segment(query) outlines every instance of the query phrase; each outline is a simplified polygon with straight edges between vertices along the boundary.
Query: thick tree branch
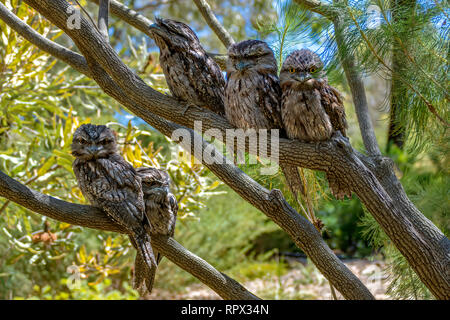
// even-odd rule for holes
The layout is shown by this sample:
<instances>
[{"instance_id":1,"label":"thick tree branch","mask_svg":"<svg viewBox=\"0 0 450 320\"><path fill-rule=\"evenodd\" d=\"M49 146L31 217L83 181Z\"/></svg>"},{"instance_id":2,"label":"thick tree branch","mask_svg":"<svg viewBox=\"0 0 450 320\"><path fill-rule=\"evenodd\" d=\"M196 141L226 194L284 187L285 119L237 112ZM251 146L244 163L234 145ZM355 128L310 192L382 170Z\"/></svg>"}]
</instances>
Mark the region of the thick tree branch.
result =
<instances>
[{"instance_id":1,"label":"thick tree branch","mask_svg":"<svg viewBox=\"0 0 450 320\"><path fill-rule=\"evenodd\" d=\"M35 191L23 185L0 171L0 196L4 197L30 210L57 220L72 224L90 228L123 233L127 233L125 229L110 218L106 213L99 209L91 206L69 203ZM218 271L205 261L192 253L175 241L174 239L163 236L152 235L152 245L166 257L181 268L193 275L217 293L224 299L252 300L260 299L248 291L240 284L226 275Z\"/></svg>"},{"instance_id":2,"label":"thick tree branch","mask_svg":"<svg viewBox=\"0 0 450 320\"><path fill-rule=\"evenodd\" d=\"M234 39L232 37L228 32L222 25L218 20L215 15L210 6L206 0L193 0L199 10L207 23L224 45L227 48L234 43Z\"/></svg>"}]
</instances>

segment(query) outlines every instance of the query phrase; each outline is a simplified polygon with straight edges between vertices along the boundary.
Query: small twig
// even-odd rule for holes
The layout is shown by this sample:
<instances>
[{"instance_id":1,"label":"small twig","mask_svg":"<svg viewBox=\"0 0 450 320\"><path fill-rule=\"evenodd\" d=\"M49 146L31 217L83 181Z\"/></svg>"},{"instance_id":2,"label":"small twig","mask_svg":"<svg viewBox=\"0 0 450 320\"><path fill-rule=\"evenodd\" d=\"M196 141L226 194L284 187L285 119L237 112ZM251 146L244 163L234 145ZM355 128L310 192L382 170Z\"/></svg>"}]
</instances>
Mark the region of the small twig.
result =
<instances>
[{"instance_id":1,"label":"small twig","mask_svg":"<svg viewBox=\"0 0 450 320\"><path fill-rule=\"evenodd\" d=\"M235 42L231 35L227 31L218 20L215 15L208 3L204 0L193 0L199 10L207 23L218 37L224 45L227 48Z\"/></svg>"},{"instance_id":2,"label":"small twig","mask_svg":"<svg viewBox=\"0 0 450 320\"><path fill-rule=\"evenodd\" d=\"M78 0L74 0L81 9L85 14L88 18L97 31L99 31L100 33L100 31L97 26L93 19L92 19L90 15L79 2Z\"/></svg>"}]
</instances>

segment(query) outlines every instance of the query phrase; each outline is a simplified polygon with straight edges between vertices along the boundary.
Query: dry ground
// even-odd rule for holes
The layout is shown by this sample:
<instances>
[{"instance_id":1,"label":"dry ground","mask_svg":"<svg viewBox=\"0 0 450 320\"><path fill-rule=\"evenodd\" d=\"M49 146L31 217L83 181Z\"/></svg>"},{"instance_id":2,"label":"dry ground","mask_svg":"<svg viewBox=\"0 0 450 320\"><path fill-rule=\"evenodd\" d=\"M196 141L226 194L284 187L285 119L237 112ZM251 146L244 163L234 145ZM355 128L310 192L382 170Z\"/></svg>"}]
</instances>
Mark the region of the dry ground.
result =
<instances>
[{"instance_id":1,"label":"dry ground","mask_svg":"<svg viewBox=\"0 0 450 320\"><path fill-rule=\"evenodd\" d=\"M269 276L262 278L249 281L243 282L244 286L253 293L264 299L314 299L312 300L332 299L331 290L327 280L321 275L315 267L310 264L303 264L296 261L289 261L290 268L288 272L279 277L275 276ZM387 275L383 271L385 264L381 261L354 260L345 263L350 270L363 282L374 295L376 299L390 299L386 294L386 290L388 283ZM185 300L198 299L202 300L207 299L220 299L220 297L207 287L201 284L195 284L185 289L183 293L173 293L162 290L155 290L149 299L178 299ZM337 292L338 300L344 298Z\"/></svg>"}]
</instances>

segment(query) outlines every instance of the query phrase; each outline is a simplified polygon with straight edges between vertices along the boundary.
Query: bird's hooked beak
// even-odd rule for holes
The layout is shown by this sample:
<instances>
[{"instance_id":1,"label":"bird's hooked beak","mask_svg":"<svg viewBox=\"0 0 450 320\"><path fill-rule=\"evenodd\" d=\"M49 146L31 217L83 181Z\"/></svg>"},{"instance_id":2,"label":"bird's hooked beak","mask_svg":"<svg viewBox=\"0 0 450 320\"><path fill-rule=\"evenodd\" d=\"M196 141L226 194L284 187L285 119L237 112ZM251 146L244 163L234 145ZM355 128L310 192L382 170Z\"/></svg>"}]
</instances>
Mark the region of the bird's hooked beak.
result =
<instances>
[{"instance_id":1,"label":"bird's hooked beak","mask_svg":"<svg viewBox=\"0 0 450 320\"><path fill-rule=\"evenodd\" d=\"M243 71L247 69L252 66L253 66L253 63L244 61L239 61L241 62L238 62L235 66L238 71Z\"/></svg>"},{"instance_id":2,"label":"bird's hooked beak","mask_svg":"<svg viewBox=\"0 0 450 320\"><path fill-rule=\"evenodd\" d=\"M312 77L309 73L301 73L297 74L294 78L301 83L305 83L309 80L313 78Z\"/></svg>"},{"instance_id":3,"label":"bird's hooked beak","mask_svg":"<svg viewBox=\"0 0 450 320\"><path fill-rule=\"evenodd\" d=\"M164 38L168 36L167 35L165 31L160 25L159 23L154 23L149 26L150 32L151 32L156 35Z\"/></svg>"}]
</instances>

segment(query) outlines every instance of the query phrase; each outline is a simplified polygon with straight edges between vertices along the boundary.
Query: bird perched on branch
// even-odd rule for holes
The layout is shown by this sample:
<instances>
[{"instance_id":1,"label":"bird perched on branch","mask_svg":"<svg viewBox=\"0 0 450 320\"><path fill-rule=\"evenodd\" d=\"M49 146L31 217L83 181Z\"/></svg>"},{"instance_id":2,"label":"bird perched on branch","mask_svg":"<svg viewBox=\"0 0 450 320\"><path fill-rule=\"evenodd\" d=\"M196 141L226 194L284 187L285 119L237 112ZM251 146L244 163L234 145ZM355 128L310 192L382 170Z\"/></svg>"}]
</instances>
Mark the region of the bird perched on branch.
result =
<instances>
[{"instance_id":1,"label":"bird perched on branch","mask_svg":"<svg viewBox=\"0 0 450 320\"><path fill-rule=\"evenodd\" d=\"M115 133L104 125L83 124L74 133L72 145L72 155L76 157L73 163L73 169L81 191L91 204L102 209L115 221L127 230L131 241L137 250L136 260L141 262L135 267L142 268L134 272L142 275L154 275L157 264L153 251L149 234L149 223L145 210L144 196L141 179L135 169L118 154ZM151 292L153 280L147 276L144 280L147 292Z\"/></svg>"},{"instance_id":2,"label":"bird perched on branch","mask_svg":"<svg viewBox=\"0 0 450 320\"><path fill-rule=\"evenodd\" d=\"M277 64L273 52L265 42L257 40L246 40L230 46L228 51L227 72L227 81L225 89L225 115L228 121L234 126L245 130L250 129L282 129L281 106L281 90L277 73ZM299 192L304 192L300 176L296 167L283 165L281 167L290 189L296 198Z\"/></svg>"},{"instance_id":3,"label":"bird perched on branch","mask_svg":"<svg viewBox=\"0 0 450 320\"><path fill-rule=\"evenodd\" d=\"M175 197L170 191L170 185L171 181L168 173L159 169L148 167L142 167L135 169L142 181L142 187L144 195L145 211L147 218L150 223L150 234L164 235L171 237L174 235L178 209L177 201ZM150 277L153 284L155 274L151 275L139 274L135 272L135 279L134 277L135 286L139 287L143 280ZM154 251L156 262L158 265L162 257L158 252ZM139 266L145 262L138 256L135 263L136 266ZM136 267L135 270L145 270L145 268Z\"/></svg>"},{"instance_id":4,"label":"bird perched on branch","mask_svg":"<svg viewBox=\"0 0 450 320\"><path fill-rule=\"evenodd\" d=\"M206 108L223 116L224 110L224 104L223 100L224 92L225 80L219 66L216 63L206 52L201 45L199 39L191 28L184 23L169 19L156 18L156 22L150 26L150 31L152 36L160 50L160 64L163 70L167 84L173 96L184 102Z\"/></svg>"},{"instance_id":5,"label":"bird perched on branch","mask_svg":"<svg viewBox=\"0 0 450 320\"><path fill-rule=\"evenodd\" d=\"M346 137L347 124L344 106L339 92L328 84L323 67L323 62L317 54L307 49L293 51L283 62L280 74L280 80L282 91L282 101L281 112L283 124L287 135L290 139L295 139L314 142L330 139L335 131L339 131ZM327 175L331 191L336 198L343 199L345 195L351 197L351 190L336 177L330 169Z\"/></svg>"}]
</instances>

